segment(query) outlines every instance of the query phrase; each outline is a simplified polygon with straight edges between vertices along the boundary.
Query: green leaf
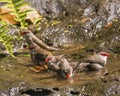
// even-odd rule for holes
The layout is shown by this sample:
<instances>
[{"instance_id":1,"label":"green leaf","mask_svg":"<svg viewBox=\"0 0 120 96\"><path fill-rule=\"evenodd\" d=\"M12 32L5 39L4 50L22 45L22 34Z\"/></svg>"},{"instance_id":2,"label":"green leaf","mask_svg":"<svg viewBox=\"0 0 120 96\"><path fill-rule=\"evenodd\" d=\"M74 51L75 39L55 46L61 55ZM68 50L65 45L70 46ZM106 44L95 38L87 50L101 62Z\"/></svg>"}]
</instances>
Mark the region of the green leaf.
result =
<instances>
[{"instance_id":1,"label":"green leaf","mask_svg":"<svg viewBox=\"0 0 120 96\"><path fill-rule=\"evenodd\" d=\"M5 2L10 3L12 1L10 0L0 0L0 2L4 2L3 3Z\"/></svg>"},{"instance_id":2,"label":"green leaf","mask_svg":"<svg viewBox=\"0 0 120 96\"><path fill-rule=\"evenodd\" d=\"M27 29L28 23L26 22L25 21L27 14L31 11L33 10L29 10L25 9L27 10L21 12L20 8L29 4L29 3L24 0L0 0L0 2L4 2L6 4L4 6L10 9L10 14L11 14L15 16L15 20L19 22L21 27L19 28L23 29ZM6 22L0 21L0 42L1 40L4 45L7 51L8 51L11 56L13 56L13 46L11 41L15 38L12 36L8 35L8 31L9 29L10 31L9 26Z\"/></svg>"},{"instance_id":3,"label":"green leaf","mask_svg":"<svg viewBox=\"0 0 120 96\"><path fill-rule=\"evenodd\" d=\"M5 5L9 8L12 8L13 10L14 7L15 6L10 3L8 3Z\"/></svg>"},{"instance_id":4,"label":"green leaf","mask_svg":"<svg viewBox=\"0 0 120 96\"><path fill-rule=\"evenodd\" d=\"M28 5L28 3L24 2L23 3L15 6L17 8L15 9L20 9L22 7Z\"/></svg>"},{"instance_id":5,"label":"green leaf","mask_svg":"<svg viewBox=\"0 0 120 96\"><path fill-rule=\"evenodd\" d=\"M26 13L26 14L33 11L34 10L24 10L26 11L18 12L20 14Z\"/></svg>"},{"instance_id":6,"label":"green leaf","mask_svg":"<svg viewBox=\"0 0 120 96\"><path fill-rule=\"evenodd\" d=\"M8 52L9 52L10 55L14 57L13 54L13 46L11 45L11 41L14 37L9 35L8 32L9 28L10 28L8 24L2 21L0 21L0 40L3 44Z\"/></svg>"}]
</instances>

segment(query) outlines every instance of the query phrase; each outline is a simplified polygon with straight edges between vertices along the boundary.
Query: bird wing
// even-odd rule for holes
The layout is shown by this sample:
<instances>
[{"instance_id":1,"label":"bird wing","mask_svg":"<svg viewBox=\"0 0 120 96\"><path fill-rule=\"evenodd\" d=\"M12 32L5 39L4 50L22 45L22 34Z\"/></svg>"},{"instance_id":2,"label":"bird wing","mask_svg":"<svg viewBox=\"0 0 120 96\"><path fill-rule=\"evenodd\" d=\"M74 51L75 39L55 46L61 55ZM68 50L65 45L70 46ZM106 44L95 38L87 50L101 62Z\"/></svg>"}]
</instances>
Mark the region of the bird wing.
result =
<instances>
[{"instance_id":1,"label":"bird wing","mask_svg":"<svg viewBox=\"0 0 120 96\"><path fill-rule=\"evenodd\" d=\"M105 64L105 60L103 60L100 56L96 54L97 55L94 55L86 59L88 60L85 60L89 63L94 63Z\"/></svg>"}]
</instances>

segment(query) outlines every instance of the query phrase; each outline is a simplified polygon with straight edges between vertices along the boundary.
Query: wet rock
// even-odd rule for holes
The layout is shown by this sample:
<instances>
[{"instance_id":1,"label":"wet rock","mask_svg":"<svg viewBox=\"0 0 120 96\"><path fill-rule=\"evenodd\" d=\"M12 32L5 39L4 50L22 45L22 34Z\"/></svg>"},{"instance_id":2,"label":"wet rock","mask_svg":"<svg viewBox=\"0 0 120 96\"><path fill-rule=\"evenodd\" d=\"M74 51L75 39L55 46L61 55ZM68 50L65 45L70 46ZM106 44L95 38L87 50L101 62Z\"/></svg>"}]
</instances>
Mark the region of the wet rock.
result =
<instances>
[{"instance_id":1,"label":"wet rock","mask_svg":"<svg viewBox=\"0 0 120 96\"><path fill-rule=\"evenodd\" d=\"M93 14L96 14L97 13L99 8L99 4L97 3L93 4L90 5L90 6L85 9L84 8L83 16L89 17L90 16Z\"/></svg>"},{"instance_id":2,"label":"wet rock","mask_svg":"<svg viewBox=\"0 0 120 96\"><path fill-rule=\"evenodd\" d=\"M20 90L25 89L22 87L16 87L12 88L7 89L9 90L1 91L0 94L2 96L21 96Z\"/></svg>"},{"instance_id":3,"label":"wet rock","mask_svg":"<svg viewBox=\"0 0 120 96\"><path fill-rule=\"evenodd\" d=\"M31 5L35 7L40 13L47 17L55 19L56 18L61 17L59 18L66 16L70 14L75 14L81 11L81 6L85 6L88 2L87 0L79 0L81 1L77 0L78 1L70 0L25 0L33 3ZM73 10L75 11L70 11Z\"/></svg>"},{"instance_id":4,"label":"wet rock","mask_svg":"<svg viewBox=\"0 0 120 96\"><path fill-rule=\"evenodd\" d=\"M102 1L104 0L98 1L93 1L95 2L85 0L77 1L72 1L72 0L68 2L64 0L62 0L56 1L58 0L52 1L45 0L43 1L42 0L38 2L42 2L40 5L42 6L37 6L35 5L36 8L44 14L48 15L50 19L55 18L59 20L61 17L59 14L61 15L62 14L62 22L59 23L55 25L50 26L46 28L42 28L41 33L36 34L37 36L42 35L43 38L47 38L48 40L50 39L53 43L54 41L53 45L64 45L73 43L78 42L80 42L88 40L94 40L98 38L100 34L101 37L105 37L104 33L106 33L106 36L107 36L108 31L106 32L107 28L104 30L103 29L107 23L112 22L117 19L119 18L119 9L120 1L107 1L109 0ZM64 12L65 10L65 13L69 13L69 15L67 16L65 16ZM48 10L49 15L44 11L47 10ZM32 4L36 4L35 1L32 1ZM111 35L114 38L120 38L118 37ZM101 38L101 40L105 41L106 39ZM101 29L104 31L106 31L104 32L102 32ZM112 41L115 42L116 42L116 40ZM111 42L110 40L107 41ZM111 24L114 25L114 24L115 23ZM38 4L40 3L36 3ZM53 7L54 5L54 9ZM114 28L113 26L112 28ZM117 48L119 48L118 46ZM115 49L114 47L113 49Z\"/></svg>"},{"instance_id":5,"label":"wet rock","mask_svg":"<svg viewBox=\"0 0 120 96\"><path fill-rule=\"evenodd\" d=\"M118 53L120 48L118 43L120 37L118 31L119 33L119 26L117 26L114 22L116 19L118 23L119 21L120 5L120 1L116 0L100 0L102 1L94 0L96 1L88 0L63 0L25 0L32 3L30 5L37 9L41 14L45 16L48 21L49 19L51 23L52 20L58 20L59 23L58 23L54 25L51 24L46 27L44 25L43 27L44 19L40 27L40 29L38 33L36 35L40 38L45 38L45 40L53 42L53 44L51 45L58 46L65 46L70 44L88 41L94 42L92 41L101 41L100 43L106 42L105 43L106 46L110 48L110 50L115 51L113 52ZM105 26L110 24L109 28ZM114 29L114 32L108 32L112 30Z\"/></svg>"},{"instance_id":6,"label":"wet rock","mask_svg":"<svg viewBox=\"0 0 120 96\"><path fill-rule=\"evenodd\" d=\"M117 85L116 84L109 86L105 91L105 96L118 95L120 94L120 85Z\"/></svg>"}]
</instances>

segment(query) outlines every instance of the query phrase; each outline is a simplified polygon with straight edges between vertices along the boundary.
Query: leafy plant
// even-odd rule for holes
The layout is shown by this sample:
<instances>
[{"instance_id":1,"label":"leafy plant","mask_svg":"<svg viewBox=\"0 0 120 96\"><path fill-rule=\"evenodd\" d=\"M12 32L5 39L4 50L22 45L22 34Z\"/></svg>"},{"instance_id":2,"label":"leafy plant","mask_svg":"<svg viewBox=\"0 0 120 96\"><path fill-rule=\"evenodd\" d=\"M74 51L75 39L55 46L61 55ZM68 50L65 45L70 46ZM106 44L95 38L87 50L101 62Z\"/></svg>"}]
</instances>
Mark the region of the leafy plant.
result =
<instances>
[{"instance_id":1,"label":"leafy plant","mask_svg":"<svg viewBox=\"0 0 120 96\"><path fill-rule=\"evenodd\" d=\"M2 2L6 4L3 6L9 9L9 13L14 16L16 17L14 19L20 23L20 28L23 29L27 29L27 22L25 20L26 17L28 12L32 11L30 10L22 10L21 12L20 8L25 6L29 4L23 0L0 0L0 2ZM12 56L13 56L13 49L12 40L14 39L13 36L12 36L9 34L8 33L10 29L9 25L10 27L10 25L3 21L0 21L0 42L2 42L5 47L7 52Z\"/></svg>"},{"instance_id":2,"label":"leafy plant","mask_svg":"<svg viewBox=\"0 0 120 96\"><path fill-rule=\"evenodd\" d=\"M8 24L6 22L2 21L0 21L0 43L1 41L4 46L7 52L9 52L10 55L14 57L13 54L13 48L12 41L14 37L9 34L8 35L9 28Z\"/></svg>"},{"instance_id":3,"label":"leafy plant","mask_svg":"<svg viewBox=\"0 0 120 96\"><path fill-rule=\"evenodd\" d=\"M10 12L10 14L15 16L15 20L19 22L22 29L28 28L27 27L27 22L25 20L26 17L28 12L33 11L31 10L22 10L21 12L20 8L29 4L29 3L23 0L0 0L0 2L4 2L6 4L4 6L8 8L9 8Z\"/></svg>"}]
</instances>

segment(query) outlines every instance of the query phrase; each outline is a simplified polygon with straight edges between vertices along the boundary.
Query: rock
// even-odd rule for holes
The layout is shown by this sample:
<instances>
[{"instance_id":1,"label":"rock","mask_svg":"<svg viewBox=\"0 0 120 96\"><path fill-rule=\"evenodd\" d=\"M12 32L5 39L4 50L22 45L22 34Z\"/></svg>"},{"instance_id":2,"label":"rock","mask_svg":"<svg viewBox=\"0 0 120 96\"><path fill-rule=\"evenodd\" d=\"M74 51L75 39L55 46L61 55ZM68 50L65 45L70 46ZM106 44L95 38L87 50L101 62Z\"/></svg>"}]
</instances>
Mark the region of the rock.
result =
<instances>
[{"instance_id":1,"label":"rock","mask_svg":"<svg viewBox=\"0 0 120 96\"><path fill-rule=\"evenodd\" d=\"M40 31L40 32L44 32L40 34L43 38L46 38L52 41L54 45L59 46L63 46L67 44L72 44L76 42L81 42L87 40L91 40L91 39L99 37L99 33L101 36L106 32L106 34L109 33L102 28L113 28L113 21L119 19L120 7L120 1L115 0L108 1L110 0L92 1L83 0L77 1L69 0L69 3L68 0L50 0L52 1L46 0L30 0L28 1L33 3L30 4L35 7L39 12L47 18L52 19L60 20L63 21L55 25L49 26L44 28L42 27ZM105 31L105 32L102 32L101 29L104 31ZM36 35L39 36L39 33Z\"/></svg>"},{"instance_id":2,"label":"rock","mask_svg":"<svg viewBox=\"0 0 120 96\"><path fill-rule=\"evenodd\" d=\"M81 10L81 6L85 6L89 1L85 0L79 0L81 1L77 0L78 1L70 0L27 0L25 1L32 2L32 3L31 5L35 7L41 14L49 18L56 19L59 17L60 18L68 16L68 15L73 13L74 14L79 13ZM74 13L73 11L74 9Z\"/></svg>"}]
</instances>

